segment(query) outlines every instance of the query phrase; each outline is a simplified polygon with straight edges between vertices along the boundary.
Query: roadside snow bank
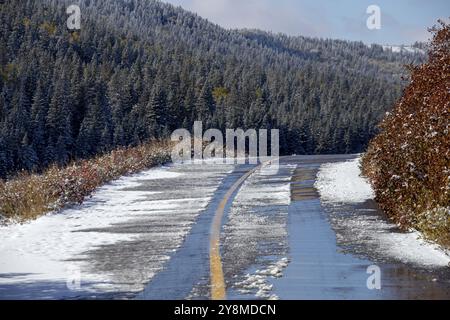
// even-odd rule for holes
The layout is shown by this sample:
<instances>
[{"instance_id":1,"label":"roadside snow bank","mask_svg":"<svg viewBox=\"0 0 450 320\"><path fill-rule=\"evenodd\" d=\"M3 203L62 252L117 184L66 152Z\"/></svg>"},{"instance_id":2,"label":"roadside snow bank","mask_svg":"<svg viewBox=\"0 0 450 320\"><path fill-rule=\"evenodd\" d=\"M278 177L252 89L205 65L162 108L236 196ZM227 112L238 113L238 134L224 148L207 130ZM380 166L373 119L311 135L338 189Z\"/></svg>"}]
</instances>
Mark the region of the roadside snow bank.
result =
<instances>
[{"instance_id":1,"label":"roadside snow bank","mask_svg":"<svg viewBox=\"0 0 450 320\"><path fill-rule=\"evenodd\" d=\"M437 245L424 240L418 231L400 232L395 224L391 223L379 214L370 214L367 209L355 207L355 205L374 198L374 193L368 181L360 176L359 159L349 161L322 165L319 171L315 187L319 190L323 205L328 206L333 215L333 222L345 233L342 235L338 234L338 240L348 243L367 245L374 251L376 255L383 258L392 259L427 267L444 267L449 265L450 257Z\"/></svg>"},{"instance_id":2,"label":"roadside snow bank","mask_svg":"<svg viewBox=\"0 0 450 320\"><path fill-rule=\"evenodd\" d=\"M40 281L65 281L71 277L74 270L81 269L80 261L74 261L75 256L79 260L85 252L91 249L121 241L133 240L136 234L102 232L100 229L124 222L137 215L144 214L152 204L144 199L155 192L124 190L138 186L141 181L153 179L168 179L177 177L181 174L161 169L152 169L143 173L121 178L98 189L91 198L82 205L64 210L56 214L51 213L35 220L22 224L16 224L0 227L0 284ZM92 282L102 282L106 280L105 275L83 274L83 281ZM174 209L181 205L167 201L164 205ZM1 277L2 274L13 274L15 277ZM95 231L86 231L90 229L95 229Z\"/></svg>"},{"instance_id":3,"label":"roadside snow bank","mask_svg":"<svg viewBox=\"0 0 450 320\"><path fill-rule=\"evenodd\" d=\"M321 195L321 199L325 201L336 202L354 203L363 202L374 197L374 192L366 179L360 176L359 162L359 158L345 162L324 164L320 169L315 186L319 191Z\"/></svg>"}]
</instances>

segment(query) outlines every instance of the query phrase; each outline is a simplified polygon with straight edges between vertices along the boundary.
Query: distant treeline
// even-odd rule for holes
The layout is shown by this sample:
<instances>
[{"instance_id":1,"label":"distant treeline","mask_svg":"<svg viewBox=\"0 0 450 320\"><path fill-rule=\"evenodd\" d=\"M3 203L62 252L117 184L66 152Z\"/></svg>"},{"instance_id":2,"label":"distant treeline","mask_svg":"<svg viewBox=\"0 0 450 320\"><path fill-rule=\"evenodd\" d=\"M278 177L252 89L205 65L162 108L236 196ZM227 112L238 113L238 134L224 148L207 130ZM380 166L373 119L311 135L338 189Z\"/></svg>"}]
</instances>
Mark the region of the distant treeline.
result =
<instances>
[{"instance_id":1,"label":"distant treeline","mask_svg":"<svg viewBox=\"0 0 450 320\"><path fill-rule=\"evenodd\" d=\"M0 6L0 178L24 169L36 172L54 163L64 165L75 159L91 157L122 146L134 146L153 138L165 137L178 127L191 128L194 120L202 120L205 128L280 128L280 148L282 153L345 153L362 151L371 137L376 133L376 125L399 96L404 85L403 64L423 62L424 55L385 51L378 45L367 46L362 43L286 36L248 30L226 30L184 10L157 1L95 0L79 0L82 16L81 30L76 32L66 30L66 7L74 1L38 0L4 0Z\"/></svg>"}]
</instances>

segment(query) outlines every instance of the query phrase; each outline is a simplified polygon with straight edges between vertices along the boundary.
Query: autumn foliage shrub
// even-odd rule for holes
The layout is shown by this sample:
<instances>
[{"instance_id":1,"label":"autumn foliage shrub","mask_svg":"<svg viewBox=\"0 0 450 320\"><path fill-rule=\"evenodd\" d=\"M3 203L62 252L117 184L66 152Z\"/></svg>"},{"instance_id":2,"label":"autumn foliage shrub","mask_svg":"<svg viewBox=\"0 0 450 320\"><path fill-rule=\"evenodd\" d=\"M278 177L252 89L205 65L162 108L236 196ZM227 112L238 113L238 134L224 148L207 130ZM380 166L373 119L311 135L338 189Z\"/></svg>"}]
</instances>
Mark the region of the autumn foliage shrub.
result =
<instances>
[{"instance_id":1,"label":"autumn foliage shrub","mask_svg":"<svg viewBox=\"0 0 450 320\"><path fill-rule=\"evenodd\" d=\"M402 97L391 113L387 115L380 125L381 132L371 142L362 162L363 171L373 185L378 203L390 218L404 228L414 228L419 230L428 238L450 248L450 203L449 193L450 177L449 173L450 161L449 115L450 111L450 29L448 24L440 21L440 26L432 28L433 39L429 47L429 57L428 62L419 66L410 66L411 80Z\"/></svg>"},{"instance_id":2,"label":"autumn foliage shrub","mask_svg":"<svg viewBox=\"0 0 450 320\"><path fill-rule=\"evenodd\" d=\"M5 181L0 181L0 214L5 218L9 218L21 221L35 218L50 211L59 209L68 204L80 203L98 187L124 175L135 173L170 160L170 142L153 141L136 147L121 148L104 155L88 160L83 160L73 163L67 167L61 168L55 166L50 168L42 174L32 174L23 172L16 177Z\"/></svg>"}]
</instances>

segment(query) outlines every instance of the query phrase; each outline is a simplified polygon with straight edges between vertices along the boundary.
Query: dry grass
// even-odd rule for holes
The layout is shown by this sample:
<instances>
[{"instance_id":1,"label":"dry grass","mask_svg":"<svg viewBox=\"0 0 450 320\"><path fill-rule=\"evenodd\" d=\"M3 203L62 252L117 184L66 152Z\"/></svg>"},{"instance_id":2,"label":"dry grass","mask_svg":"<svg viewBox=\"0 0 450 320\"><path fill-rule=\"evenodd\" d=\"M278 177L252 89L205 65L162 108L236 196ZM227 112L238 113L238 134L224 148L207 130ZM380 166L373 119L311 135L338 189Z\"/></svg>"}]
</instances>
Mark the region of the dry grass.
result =
<instances>
[{"instance_id":1,"label":"dry grass","mask_svg":"<svg viewBox=\"0 0 450 320\"><path fill-rule=\"evenodd\" d=\"M65 168L51 167L42 174L21 173L15 178L5 181L0 181L0 214L5 218L20 221L34 219L51 211L61 209L67 204L80 203L97 188L124 175L135 173L170 160L170 142L152 141L137 147L117 149L107 154L92 159L75 162Z\"/></svg>"}]
</instances>

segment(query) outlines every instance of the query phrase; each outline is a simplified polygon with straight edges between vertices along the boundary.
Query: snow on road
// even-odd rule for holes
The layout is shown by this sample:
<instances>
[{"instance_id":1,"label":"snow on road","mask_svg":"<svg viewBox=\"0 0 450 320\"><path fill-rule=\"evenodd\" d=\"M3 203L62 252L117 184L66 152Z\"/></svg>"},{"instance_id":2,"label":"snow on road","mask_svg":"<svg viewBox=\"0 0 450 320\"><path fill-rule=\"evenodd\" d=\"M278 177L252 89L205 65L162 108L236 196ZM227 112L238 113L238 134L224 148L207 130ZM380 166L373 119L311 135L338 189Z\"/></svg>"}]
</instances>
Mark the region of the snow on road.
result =
<instances>
[{"instance_id":1,"label":"snow on road","mask_svg":"<svg viewBox=\"0 0 450 320\"><path fill-rule=\"evenodd\" d=\"M242 186L233 202L223 234L223 256L226 279L232 279L231 286L241 294L249 294L259 298L276 299L277 297L271 293L272 287L270 283L270 277L279 277L287 264L287 228L288 206L290 202L290 180L296 165L280 165L278 172L271 172L269 168L263 167L251 175Z\"/></svg>"},{"instance_id":2,"label":"snow on road","mask_svg":"<svg viewBox=\"0 0 450 320\"><path fill-rule=\"evenodd\" d=\"M352 241L364 243L375 250L377 255L390 259L426 267L444 267L449 265L450 257L436 245L423 240L420 233L416 231L406 232L399 232L395 225L378 215L367 214L361 209L349 218L343 218L337 214L334 219L340 227L349 231L345 235L353 237ZM348 204L362 203L374 198L374 192L366 179L360 176L359 158L345 162L331 163L322 165L318 174L315 186L320 191L321 199L325 206L339 207Z\"/></svg>"},{"instance_id":3,"label":"snow on road","mask_svg":"<svg viewBox=\"0 0 450 320\"><path fill-rule=\"evenodd\" d=\"M152 169L139 174L122 178L101 188L84 204L53 213L28 223L0 227L0 298L46 298L50 299L90 297L97 297L97 293L113 292L115 297L118 292L129 293L140 292L178 250L200 214L204 211L222 181L235 167L231 165L202 165L185 164ZM248 295L264 298L274 298L271 278L280 277L288 263L288 210L290 203L290 180L297 165L283 164L275 175L267 174L264 168L251 175L243 185L233 201L222 235L222 246L224 270L230 286L237 296ZM443 267L448 265L450 258L436 246L421 239L418 232L403 233L373 210L363 205L373 198L373 191L365 179L361 176L357 160L325 164L320 167L315 185L320 194L324 209L334 213L330 215L338 241L365 245L363 253L372 252L378 257L392 261L399 261L426 267ZM80 274L80 289L69 287L67 284Z\"/></svg>"},{"instance_id":4,"label":"snow on road","mask_svg":"<svg viewBox=\"0 0 450 320\"><path fill-rule=\"evenodd\" d=\"M81 205L66 209L58 213L53 213L28 223L0 227L0 298L4 298L6 287L34 283L65 283L74 279L79 274L83 291L92 292L119 291L139 291L166 262L170 258L170 254L178 248L198 215L207 205L222 178L231 170L231 166L209 166L186 165L151 169L142 173L122 178L97 190L93 197ZM59 292L45 298L61 298ZM24 292L24 298L34 298L28 295Z\"/></svg>"}]
</instances>

